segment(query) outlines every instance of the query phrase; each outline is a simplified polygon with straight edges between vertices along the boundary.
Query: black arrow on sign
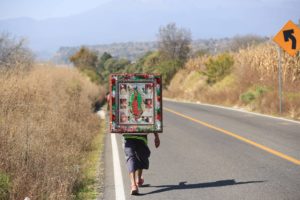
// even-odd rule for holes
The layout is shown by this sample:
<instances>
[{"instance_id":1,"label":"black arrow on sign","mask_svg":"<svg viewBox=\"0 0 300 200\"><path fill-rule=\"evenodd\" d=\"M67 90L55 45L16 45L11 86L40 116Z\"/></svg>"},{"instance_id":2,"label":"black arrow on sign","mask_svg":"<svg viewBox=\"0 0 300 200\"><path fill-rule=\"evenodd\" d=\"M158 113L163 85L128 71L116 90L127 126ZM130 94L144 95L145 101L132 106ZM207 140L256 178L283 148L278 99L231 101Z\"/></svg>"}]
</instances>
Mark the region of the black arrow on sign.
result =
<instances>
[{"instance_id":1,"label":"black arrow on sign","mask_svg":"<svg viewBox=\"0 0 300 200\"><path fill-rule=\"evenodd\" d=\"M296 39L294 35L293 36L294 30L292 29L287 30L283 31L285 43L286 41L287 43L290 38L292 42L292 49L296 49Z\"/></svg>"}]
</instances>

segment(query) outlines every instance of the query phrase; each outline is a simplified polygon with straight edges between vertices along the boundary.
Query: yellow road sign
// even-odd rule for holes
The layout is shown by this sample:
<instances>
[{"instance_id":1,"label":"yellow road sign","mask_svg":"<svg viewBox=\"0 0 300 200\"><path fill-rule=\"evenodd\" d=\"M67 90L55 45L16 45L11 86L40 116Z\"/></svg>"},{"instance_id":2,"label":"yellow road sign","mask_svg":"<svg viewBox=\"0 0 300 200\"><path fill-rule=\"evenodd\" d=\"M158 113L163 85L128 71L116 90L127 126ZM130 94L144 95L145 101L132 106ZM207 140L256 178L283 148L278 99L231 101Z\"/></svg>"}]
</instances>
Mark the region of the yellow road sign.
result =
<instances>
[{"instance_id":1,"label":"yellow road sign","mask_svg":"<svg viewBox=\"0 0 300 200\"><path fill-rule=\"evenodd\" d=\"M290 20L284 25L284 26L277 34L273 39L279 46L292 56L295 56L298 50L300 50L300 28Z\"/></svg>"}]
</instances>

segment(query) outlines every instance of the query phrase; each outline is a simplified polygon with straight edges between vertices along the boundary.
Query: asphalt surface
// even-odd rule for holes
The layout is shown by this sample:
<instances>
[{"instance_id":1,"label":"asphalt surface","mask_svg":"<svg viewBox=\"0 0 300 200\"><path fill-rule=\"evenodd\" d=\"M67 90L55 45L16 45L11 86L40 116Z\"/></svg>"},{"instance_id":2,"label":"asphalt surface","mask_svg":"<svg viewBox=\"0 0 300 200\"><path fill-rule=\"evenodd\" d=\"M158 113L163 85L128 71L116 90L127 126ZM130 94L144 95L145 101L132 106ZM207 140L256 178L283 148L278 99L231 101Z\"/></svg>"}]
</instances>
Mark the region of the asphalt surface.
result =
<instances>
[{"instance_id":1,"label":"asphalt surface","mask_svg":"<svg viewBox=\"0 0 300 200\"><path fill-rule=\"evenodd\" d=\"M126 199L161 200L220 200L300 200L300 166L294 163L216 130L182 117L170 112L165 109L163 118L164 122L164 132L160 135L161 145L157 150L154 146L154 136L149 134L149 145L151 150L150 169L144 172L145 187L141 187L139 196L130 196L130 183L125 162L122 146L122 135L117 138ZM164 101L164 107L230 132L291 157L300 161L300 124L272 118L210 106ZM109 133L106 138L105 159L105 174L104 199L115 200L114 176L112 160L112 148Z\"/></svg>"}]
</instances>

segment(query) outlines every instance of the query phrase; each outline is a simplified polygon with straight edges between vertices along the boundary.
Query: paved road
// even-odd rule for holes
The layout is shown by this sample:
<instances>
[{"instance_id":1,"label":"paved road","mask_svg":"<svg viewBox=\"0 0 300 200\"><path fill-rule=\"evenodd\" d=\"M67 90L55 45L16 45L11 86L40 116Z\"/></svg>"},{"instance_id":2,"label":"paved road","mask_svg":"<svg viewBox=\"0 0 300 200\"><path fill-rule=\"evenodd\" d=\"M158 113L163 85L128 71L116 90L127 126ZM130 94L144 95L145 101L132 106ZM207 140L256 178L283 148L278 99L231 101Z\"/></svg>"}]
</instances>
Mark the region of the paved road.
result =
<instances>
[{"instance_id":1,"label":"paved road","mask_svg":"<svg viewBox=\"0 0 300 200\"><path fill-rule=\"evenodd\" d=\"M140 188L141 195L134 197L129 195L130 186L126 168L122 146L121 136L117 136L117 140L126 199L161 200L181 200L185 199L192 200L266 200L300 200L300 165L296 163L300 161L300 123L296 123L242 112L214 107L210 106L164 101L164 132L161 136L161 148L155 149L153 143L154 136L149 135L149 145L152 151L149 170L144 173L146 187ZM105 163L105 182L104 199L115 200L115 188L112 155L111 138L109 134L106 138ZM188 119L173 113L173 110L190 118ZM231 133L241 138L231 136L225 133ZM246 143L250 141L254 144ZM208 123L203 125L199 123Z\"/></svg>"}]
</instances>

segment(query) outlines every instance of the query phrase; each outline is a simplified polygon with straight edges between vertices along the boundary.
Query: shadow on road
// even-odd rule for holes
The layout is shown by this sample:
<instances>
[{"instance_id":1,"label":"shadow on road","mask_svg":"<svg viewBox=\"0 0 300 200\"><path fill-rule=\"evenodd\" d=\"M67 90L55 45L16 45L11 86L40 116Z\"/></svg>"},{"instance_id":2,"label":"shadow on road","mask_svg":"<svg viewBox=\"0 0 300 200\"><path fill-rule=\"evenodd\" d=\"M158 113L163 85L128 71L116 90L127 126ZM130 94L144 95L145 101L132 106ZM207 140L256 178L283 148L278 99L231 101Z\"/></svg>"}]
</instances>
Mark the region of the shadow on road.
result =
<instances>
[{"instance_id":1,"label":"shadow on road","mask_svg":"<svg viewBox=\"0 0 300 200\"><path fill-rule=\"evenodd\" d=\"M256 183L261 183L266 181L251 181L241 182L237 182L233 179L229 179L227 180L223 180L212 182L203 183L189 184L185 184L187 183L186 181L182 182L181 182L177 185L160 185L156 186L146 185L143 187L148 187L161 188L147 193L139 194L142 195L153 194L158 193L165 192L173 190L195 189L214 187L218 187L229 186L245 184Z\"/></svg>"}]
</instances>

